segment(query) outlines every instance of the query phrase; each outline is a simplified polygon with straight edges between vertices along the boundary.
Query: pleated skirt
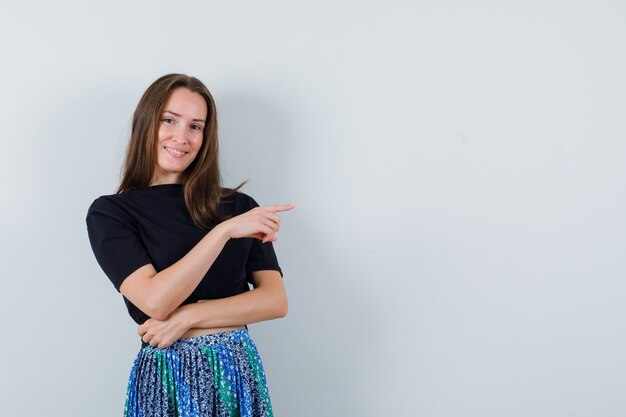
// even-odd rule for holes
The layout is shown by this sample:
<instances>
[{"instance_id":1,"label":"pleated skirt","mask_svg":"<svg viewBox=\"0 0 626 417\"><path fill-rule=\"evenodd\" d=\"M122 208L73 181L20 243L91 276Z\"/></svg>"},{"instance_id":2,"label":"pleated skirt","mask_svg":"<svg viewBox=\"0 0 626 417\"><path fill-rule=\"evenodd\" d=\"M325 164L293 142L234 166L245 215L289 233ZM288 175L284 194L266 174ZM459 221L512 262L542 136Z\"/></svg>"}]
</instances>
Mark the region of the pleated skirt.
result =
<instances>
[{"instance_id":1,"label":"pleated skirt","mask_svg":"<svg viewBox=\"0 0 626 417\"><path fill-rule=\"evenodd\" d=\"M256 346L250 337L247 329L242 329L177 340L167 348L145 346L138 353L130 373L124 410L124 417L272 417L273 415L264 369Z\"/></svg>"}]
</instances>

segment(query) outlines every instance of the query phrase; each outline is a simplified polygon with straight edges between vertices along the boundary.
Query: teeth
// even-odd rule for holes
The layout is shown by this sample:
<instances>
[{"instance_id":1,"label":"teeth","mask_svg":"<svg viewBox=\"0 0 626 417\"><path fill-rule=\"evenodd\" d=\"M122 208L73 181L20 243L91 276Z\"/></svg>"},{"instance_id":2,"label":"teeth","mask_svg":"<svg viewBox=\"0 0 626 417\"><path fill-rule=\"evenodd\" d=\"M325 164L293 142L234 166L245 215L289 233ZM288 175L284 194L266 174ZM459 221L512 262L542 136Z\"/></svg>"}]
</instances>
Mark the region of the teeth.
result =
<instances>
[{"instance_id":1,"label":"teeth","mask_svg":"<svg viewBox=\"0 0 626 417\"><path fill-rule=\"evenodd\" d=\"M175 150L166 146L165 145L165 149L169 150L171 152L179 155L183 155L187 153L188 152L183 152Z\"/></svg>"}]
</instances>

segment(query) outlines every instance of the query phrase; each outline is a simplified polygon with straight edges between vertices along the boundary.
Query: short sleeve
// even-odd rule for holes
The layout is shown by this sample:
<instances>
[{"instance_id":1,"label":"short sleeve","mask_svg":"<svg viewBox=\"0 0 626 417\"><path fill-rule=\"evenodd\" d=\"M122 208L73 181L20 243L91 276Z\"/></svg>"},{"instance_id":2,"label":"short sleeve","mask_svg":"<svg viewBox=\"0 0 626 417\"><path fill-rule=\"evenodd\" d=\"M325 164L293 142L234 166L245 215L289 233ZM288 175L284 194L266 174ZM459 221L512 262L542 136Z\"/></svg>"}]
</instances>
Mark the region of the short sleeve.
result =
<instances>
[{"instance_id":1,"label":"short sleeve","mask_svg":"<svg viewBox=\"0 0 626 417\"><path fill-rule=\"evenodd\" d=\"M277 258L272 242L266 242L264 243L260 240L256 238L251 238L252 242L246 264L246 273L248 277L248 281L251 282L251 274L253 271L266 270L275 270L279 272L282 278L283 276L281 267L279 266ZM252 197L248 196L250 199L250 205L249 209L260 206Z\"/></svg>"},{"instance_id":2,"label":"short sleeve","mask_svg":"<svg viewBox=\"0 0 626 417\"><path fill-rule=\"evenodd\" d=\"M87 210L86 223L89 240L97 262L119 293L122 281L139 268L152 262L140 238L134 221L124 210L108 198L103 196L96 199Z\"/></svg>"}]
</instances>

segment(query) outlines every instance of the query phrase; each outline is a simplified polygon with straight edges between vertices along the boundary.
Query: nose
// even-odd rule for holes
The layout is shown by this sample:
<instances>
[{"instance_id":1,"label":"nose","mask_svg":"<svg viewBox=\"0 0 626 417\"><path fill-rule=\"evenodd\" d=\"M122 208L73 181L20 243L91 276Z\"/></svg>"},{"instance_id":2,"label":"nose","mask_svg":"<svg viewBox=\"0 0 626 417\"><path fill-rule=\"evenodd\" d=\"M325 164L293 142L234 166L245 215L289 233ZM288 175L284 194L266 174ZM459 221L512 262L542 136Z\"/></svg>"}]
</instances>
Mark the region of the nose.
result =
<instances>
[{"instance_id":1,"label":"nose","mask_svg":"<svg viewBox=\"0 0 626 417\"><path fill-rule=\"evenodd\" d=\"M172 132L173 134L173 139L179 142L187 142L188 138L186 130L182 127L178 127Z\"/></svg>"}]
</instances>

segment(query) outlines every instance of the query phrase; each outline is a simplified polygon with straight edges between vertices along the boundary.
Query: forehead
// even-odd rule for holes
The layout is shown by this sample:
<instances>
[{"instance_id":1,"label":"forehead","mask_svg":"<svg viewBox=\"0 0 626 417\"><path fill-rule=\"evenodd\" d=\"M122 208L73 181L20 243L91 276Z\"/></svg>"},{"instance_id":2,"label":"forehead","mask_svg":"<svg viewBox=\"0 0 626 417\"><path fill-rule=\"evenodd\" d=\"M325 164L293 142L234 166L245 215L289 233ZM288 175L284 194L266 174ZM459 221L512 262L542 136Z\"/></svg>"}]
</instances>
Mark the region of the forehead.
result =
<instances>
[{"instance_id":1,"label":"forehead","mask_svg":"<svg viewBox=\"0 0 626 417\"><path fill-rule=\"evenodd\" d=\"M207 114L207 106L205 100L201 95L186 88L182 87L176 89L171 92L163 110L172 112L189 119L206 120Z\"/></svg>"}]
</instances>

